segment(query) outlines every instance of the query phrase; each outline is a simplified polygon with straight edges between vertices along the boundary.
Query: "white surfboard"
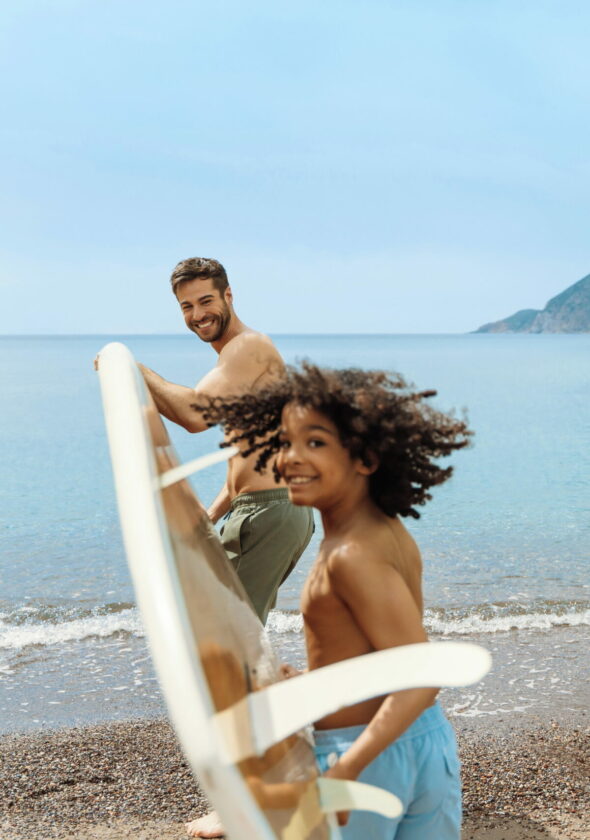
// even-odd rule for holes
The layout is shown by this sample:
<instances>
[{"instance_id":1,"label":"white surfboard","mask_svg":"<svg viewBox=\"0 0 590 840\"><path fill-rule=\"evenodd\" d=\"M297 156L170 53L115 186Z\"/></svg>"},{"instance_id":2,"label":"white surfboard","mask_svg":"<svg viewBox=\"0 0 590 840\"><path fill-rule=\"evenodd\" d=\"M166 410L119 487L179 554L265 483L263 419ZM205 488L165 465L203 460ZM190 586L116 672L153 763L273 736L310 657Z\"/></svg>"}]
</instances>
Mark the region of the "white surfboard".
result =
<instances>
[{"instance_id":1,"label":"white surfboard","mask_svg":"<svg viewBox=\"0 0 590 840\"><path fill-rule=\"evenodd\" d=\"M123 344L111 343L100 352L99 373L119 509L127 557L152 655L174 728L197 779L221 817L228 837L237 840L336 840L340 835L332 813L353 808L373 810L393 818L401 813L401 803L392 794L363 784L319 779L308 724L344 706L399 689L420 686L466 685L480 680L490 667L489 653L475 645L454 643L416 645L373 653L281 682L279 665L263 629L205 511L186 478L191 473L234 454L227 450L180 465L161 419L149 395L130 351Z\"/></svg>"}]
</instances>

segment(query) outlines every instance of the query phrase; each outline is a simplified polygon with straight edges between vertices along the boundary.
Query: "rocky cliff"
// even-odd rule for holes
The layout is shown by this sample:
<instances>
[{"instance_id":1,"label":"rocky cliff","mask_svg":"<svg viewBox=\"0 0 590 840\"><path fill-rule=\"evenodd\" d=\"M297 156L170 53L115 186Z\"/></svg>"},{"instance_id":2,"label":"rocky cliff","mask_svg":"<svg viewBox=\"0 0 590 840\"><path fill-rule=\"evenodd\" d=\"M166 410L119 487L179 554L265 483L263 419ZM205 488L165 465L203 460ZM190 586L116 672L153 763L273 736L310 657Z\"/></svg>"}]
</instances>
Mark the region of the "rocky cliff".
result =
<instances>
[{"instance_id":1,"label":"rocky cliff","mask_svg":"<svg viewBox=\"0 0 590 840\"><path fill-rule=\"evenodd\" d=\"M502 320L486 324L473 332L479 333L499 333L503 332L514 333L520 332L535 333L571 333L590 332L590 274L583 278L550 300L543 310L524 309Z\"/></svg>"}]
</instances>

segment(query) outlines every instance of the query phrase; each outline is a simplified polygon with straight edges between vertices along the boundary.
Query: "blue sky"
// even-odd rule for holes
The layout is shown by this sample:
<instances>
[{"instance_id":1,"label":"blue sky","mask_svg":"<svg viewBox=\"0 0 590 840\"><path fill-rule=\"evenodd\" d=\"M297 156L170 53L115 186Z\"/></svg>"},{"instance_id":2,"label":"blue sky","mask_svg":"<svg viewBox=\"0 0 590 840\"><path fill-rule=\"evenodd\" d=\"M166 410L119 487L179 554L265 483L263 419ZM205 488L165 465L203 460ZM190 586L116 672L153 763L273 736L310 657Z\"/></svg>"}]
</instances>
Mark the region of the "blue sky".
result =
<instances>
[{"instance_id":1,"label":"blue sky","mask_svg":"<svg viewBox=\"0 0 590 840\"><path fill-rule=\"evenodd\" d=\"M589 7L586 3L473 0L241 2L156 2L128 0L22 0L3 8L0 41L0 85L4 117L0 135L0 333L175 333L184 328L168 287L168 277L177 260L194 255L220 258L229 272L238 314L250 325L267 332L464 332L525 307L542 308L548 299L590 272L590 92Z\"/></svg>"}]
</instances>

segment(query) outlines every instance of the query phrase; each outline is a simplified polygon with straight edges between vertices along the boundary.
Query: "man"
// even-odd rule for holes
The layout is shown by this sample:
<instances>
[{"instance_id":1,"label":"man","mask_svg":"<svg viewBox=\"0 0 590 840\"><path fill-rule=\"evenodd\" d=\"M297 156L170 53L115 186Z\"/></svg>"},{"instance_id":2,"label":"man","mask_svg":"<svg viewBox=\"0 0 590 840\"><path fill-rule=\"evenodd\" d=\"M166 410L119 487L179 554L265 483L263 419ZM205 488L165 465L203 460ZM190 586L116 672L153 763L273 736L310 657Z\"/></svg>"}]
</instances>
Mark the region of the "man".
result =
<instances>
[{"instance_id":1,"label":"man","mask_svg":"<svg viewBox=\"0 0 590 840\"><path fill-rule=\"evenodd\" d=\"M139 365L157 407L162 415L193 433L208 429L205 419L191 406L201 398L233 395L258 388L282 375L284 368L283 360L269 338L250 329L240 321L233 308L233 297L224 267L214 259L191 258L178 263L171 276L172 290L180 305L187 327L203 341L210 343L218 355L217 365L193 388L172 384L144 365ZM279 586L290 573L310 540L313 529L313 517L310 508L299 508L289 503L286 485L276 483L272 469L262 475L253 469L257 455L248 458L236 457L229 461L226 483L207 512L214 523L226 516L220 535L222 543L244 586L261 621L265 624L270 609L274 606Z\"/></svg>"}]
</instances>

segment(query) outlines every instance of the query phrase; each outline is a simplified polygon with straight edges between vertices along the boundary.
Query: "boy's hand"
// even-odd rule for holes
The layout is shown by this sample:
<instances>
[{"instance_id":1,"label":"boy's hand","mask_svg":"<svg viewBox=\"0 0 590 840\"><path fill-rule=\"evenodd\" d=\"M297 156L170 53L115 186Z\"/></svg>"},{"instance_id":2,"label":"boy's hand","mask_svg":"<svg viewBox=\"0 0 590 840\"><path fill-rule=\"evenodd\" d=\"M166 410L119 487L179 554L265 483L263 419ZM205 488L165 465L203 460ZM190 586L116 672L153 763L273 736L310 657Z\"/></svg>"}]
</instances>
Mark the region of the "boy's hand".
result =
<instances>
[{"instance_id":1,"label":"boy's hand","mask_svg":"<svg viewBox=\"0 0 590 840\"><path fill-rule=\"evenodd\" d=\"M323 775L327 778L355 781L357 778L357 774L346 768L346 767L342 761L337 761L334 765L327 770ZM350 811L343 811L337 813L338 826L344 826L348 823L350 815Z\"/></svg>"}]
</instances>

